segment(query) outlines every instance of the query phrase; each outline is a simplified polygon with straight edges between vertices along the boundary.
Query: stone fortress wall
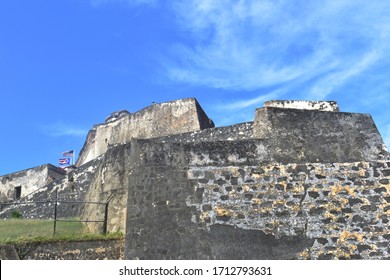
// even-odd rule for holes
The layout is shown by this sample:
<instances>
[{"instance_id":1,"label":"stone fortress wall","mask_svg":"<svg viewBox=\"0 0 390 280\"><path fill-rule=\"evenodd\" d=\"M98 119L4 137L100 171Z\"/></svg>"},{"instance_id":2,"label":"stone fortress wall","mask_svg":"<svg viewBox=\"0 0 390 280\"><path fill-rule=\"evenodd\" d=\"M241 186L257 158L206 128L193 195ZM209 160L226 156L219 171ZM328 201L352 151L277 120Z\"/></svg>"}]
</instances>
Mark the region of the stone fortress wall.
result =
<instances>
[{"instance_id":1,"label":"stone fortress wall","mask_svg":"<svg viewBox=\"0 0 390 280\"><path fill-rule=\"evenodd\" d=\"M139 161L130 178L126 233L126 259L232 259L278 259L385 259L389 258L390 173L390 161L331 163L259 163L258 159L261 154L262 144L254 140L200 144L153 143L149 140L140 140L132 142L132 148L137 151L134 161Z\"/></svg>"},{"instance_id":2,"label":"stone fortress wall","mask_svg":"<svg viewBox=\"0 0 390 280\"><path fill-rule=\"evenodd\" d=\"M390 187L389 183L390 158L382 139L371 117L365 114L340 113L336 102L271 101L256 111L255 121L216 129L194 98L153 105L153 106L132 115L124 111L112 115L101 127L101 131L96 127L90 132L78 163L79 167L64 178L40 189L39 195L46 195L59 188L60 194L79 199L103 202L112 197L109 210L109 230L126 232L125 259L381 259L390 258L389 243ZM80 214L90 218L101 215L100 210L85 207ZM178 115L182 123L170 131L160 123L176 123ZM131 130L130 115L140 129ZM177 110L188 116L184 118L182 114L174 114ZM28 199L36 199L36 193Z\"/></svg>"},{"instance_id":3,"label":"stone fortress wall","mask_svg":"<svg viewBox=\"0 0 390 280\"><path fill-rule=\"evenodd\" d=\"M194 97L160 104L155 104L133 114L126 111L122 111L114 113L106 119L106 123L95 126L89 133L85 144L80 154L76 165L80 166L87 162L96 158L105 153L110 145L112 145L129 142L133 138L151 138L196 131L214 127L214 123L209 119Z\"/></svg>"}]
</instances>

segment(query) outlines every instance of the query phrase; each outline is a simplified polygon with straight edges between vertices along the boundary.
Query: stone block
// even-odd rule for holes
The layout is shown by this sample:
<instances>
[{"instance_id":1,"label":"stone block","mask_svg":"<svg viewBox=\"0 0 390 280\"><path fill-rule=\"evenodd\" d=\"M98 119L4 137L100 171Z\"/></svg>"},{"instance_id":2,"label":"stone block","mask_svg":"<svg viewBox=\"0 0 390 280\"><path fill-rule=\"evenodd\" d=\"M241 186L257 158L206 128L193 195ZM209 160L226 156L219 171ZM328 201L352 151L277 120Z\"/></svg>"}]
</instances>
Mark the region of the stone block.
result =
<instances>
[{"instance_id":1,"label":"stone block","mask_svg":"<svg viewBox=\"0 0 390 280\"><path fill-rule=\"evenodd\" d=\"M20 260L19 256L14 246L10 245L8 245L0 244L0 260Z\"/></svg>"}]
</instances>

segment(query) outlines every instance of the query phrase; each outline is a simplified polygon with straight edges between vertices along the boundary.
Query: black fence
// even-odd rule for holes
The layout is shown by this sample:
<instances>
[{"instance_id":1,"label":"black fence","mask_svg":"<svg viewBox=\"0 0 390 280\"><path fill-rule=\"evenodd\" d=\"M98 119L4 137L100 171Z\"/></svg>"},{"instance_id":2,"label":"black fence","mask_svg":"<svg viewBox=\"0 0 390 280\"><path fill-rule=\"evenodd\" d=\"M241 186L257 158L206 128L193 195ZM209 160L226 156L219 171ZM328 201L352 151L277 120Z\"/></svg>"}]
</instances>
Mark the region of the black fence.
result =
<instances>
[{"instance_id":1,"label":"black fence","mask_svg":"<svg viewBox=\"0 0 390 280\"><path fill-rule=\"evenodd\" d=\"M55 193L54 198L43 201L20 201L9 203L0 203L0 213L1 227L7 227L7 220L11 225L11 221L20 220L41 220L50 221L52 224L52 233L54 237L59 231L59 224L64 223L83 223L87 228L87 225L92 223L101 225L94 228L99 228L100 233L107 234L107 227L109 203L112 198L111 196L106 202L76 201L65 200L58 198L58 194ZM87 215L85 211L86 208L93 212L93 219L86 218Z\"/></svg>"}]
</instances>

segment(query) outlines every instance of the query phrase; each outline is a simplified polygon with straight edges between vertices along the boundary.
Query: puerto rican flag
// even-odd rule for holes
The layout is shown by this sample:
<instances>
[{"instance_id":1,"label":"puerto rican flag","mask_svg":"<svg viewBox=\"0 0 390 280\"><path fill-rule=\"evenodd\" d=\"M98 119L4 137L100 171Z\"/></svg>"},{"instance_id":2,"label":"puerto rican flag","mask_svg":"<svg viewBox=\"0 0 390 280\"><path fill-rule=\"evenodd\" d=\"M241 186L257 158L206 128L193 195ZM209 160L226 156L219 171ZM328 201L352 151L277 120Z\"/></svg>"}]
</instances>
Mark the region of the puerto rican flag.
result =
<instances>
[{"instance_id":1,"label":"puerto rican flag","mask_svg":"<svg viewBox=\"0 0 390 280\"><path fill-rule=\"evenodd\" d=\"M64 165L70 165L70 158L66 158L64 159L59 159L59 164L63 166Z\"/></svg>"},{"instance_id":2,"label":"puerto rican flag","mask_svg":"<svg viewBox=\"0 0 390 280\"><path fill-rule=\"evenodd\" d=\"M73 157L74 155L74 150L68 150L70 151L66 151L62 153L63 156L68 157Z\"/></svg>"}]
</instances>

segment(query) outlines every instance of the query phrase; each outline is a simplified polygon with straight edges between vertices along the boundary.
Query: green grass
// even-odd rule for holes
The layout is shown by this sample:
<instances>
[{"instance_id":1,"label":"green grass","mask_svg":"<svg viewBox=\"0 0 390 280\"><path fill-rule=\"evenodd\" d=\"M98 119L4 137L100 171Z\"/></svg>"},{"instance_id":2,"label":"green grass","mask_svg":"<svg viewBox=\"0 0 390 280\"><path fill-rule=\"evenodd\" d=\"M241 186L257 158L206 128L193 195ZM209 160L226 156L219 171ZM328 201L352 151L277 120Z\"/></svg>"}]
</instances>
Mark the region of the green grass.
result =
<instances>
[{"instance_id":1,"label":"green grass","mask_svg":"<svg viewBox=\"0 0 390 280\"><path fill-rule=\"evenodd\" d=\"M56 236L53 236L54 222L53 220L42 220L20 219L11 219L7 220L0 220L0 243L6 243L8 244L24 242L39 242L62 241L100 240L101 239L117 239L122 237L122 234L117 233L104 236L100 234L91 234L87 232L83 224L79 223L57 222Z\"/></svg>"}]
</instances>

